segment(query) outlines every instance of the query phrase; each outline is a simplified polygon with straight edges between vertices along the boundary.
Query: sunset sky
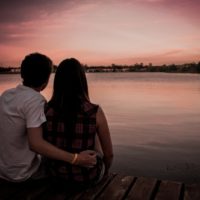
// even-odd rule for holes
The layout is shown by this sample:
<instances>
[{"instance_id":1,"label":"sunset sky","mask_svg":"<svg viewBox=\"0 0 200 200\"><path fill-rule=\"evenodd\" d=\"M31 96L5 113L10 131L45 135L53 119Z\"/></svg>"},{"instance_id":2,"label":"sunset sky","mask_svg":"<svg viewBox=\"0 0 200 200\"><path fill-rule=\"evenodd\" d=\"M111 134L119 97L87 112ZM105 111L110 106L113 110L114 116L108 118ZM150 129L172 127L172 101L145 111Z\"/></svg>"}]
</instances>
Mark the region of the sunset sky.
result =
<instances>
[{"instance_id":1,"label":"sunset sky","mask_svg":"<svg viewBox=\"0 0 200 200\"><path fill-rule=\"evenodd\" d=\"M175 64L200 61L200 0L2 0L0 3L0 66L19 66L25 55L34 52L40 52L45 54L51 58L56 65L63 59L69 57L74 57L79 59L82 63L90 65L131 64L139 63L168 64L175 63Z\"/></svg>"}]
</instances>

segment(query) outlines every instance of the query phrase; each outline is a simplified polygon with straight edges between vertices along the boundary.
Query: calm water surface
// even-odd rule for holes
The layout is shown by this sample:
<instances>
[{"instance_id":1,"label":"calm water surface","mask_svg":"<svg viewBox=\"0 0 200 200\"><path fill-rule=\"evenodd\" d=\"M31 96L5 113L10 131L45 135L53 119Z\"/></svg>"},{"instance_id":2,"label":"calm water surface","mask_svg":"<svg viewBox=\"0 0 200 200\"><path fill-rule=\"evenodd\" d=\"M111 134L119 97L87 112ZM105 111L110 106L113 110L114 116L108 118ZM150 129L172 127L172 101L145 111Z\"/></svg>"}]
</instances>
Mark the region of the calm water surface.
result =
<instances>
[{"instance_id":1,"label":"calm water surface","mask_svg":"<svg viewBox=\"0 0 200 200\"><path fill-rule=\"evenodd\" d=\"M115 158L112 169L113 171L136 176L145 176L188 182L200 182L200 74L176 74L154 73L91 73L87 75L91 100L95 103L101 105L105 112L108 119L114 146ZM0 75L0 94L9 87L13 87L21 81L19 75ZM43 91L43 95L48 99L51 97L53 74L52 76L48 88Z\"/></svg>"}]
</instances>

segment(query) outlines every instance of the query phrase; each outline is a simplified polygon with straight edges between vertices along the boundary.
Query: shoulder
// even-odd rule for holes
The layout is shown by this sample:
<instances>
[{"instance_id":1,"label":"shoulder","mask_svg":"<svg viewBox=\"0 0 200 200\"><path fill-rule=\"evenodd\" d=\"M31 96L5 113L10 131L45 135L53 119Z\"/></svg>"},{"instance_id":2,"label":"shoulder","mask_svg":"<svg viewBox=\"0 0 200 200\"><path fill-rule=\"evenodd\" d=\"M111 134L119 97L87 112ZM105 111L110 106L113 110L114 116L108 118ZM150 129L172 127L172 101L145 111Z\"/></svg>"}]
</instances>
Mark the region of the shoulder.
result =
<instances>
[{"instance_id":1,"label":"shoulder","mask_svg":"<svg viewBox=\"0 0 200 200\"><path fill-rule=\"evenodd\" d=\"M24 112L24 113L35 112L44 112L44 109L46 101L44 97L38 92L32 89L26 88L28 89L25 89L19 90L16 101L21 101L21 106Z\"/></svg>"},{"instance_id":2,"label":"shoulder","mask_svg":"<svg viewBox=\"0 0 200 200\"><path fill-rule=\"evenodd\" d=\"M97 117L97 123L98 125L103 124L106 122L107 124L107 121L106 116L101 106L99 106L97 112L96 119Z\"/></svg>"},{"instance_id":3,"label":"shoulder","mask_svg":"<svg viewBox=\"0 0 200 200\"><path fill-rule=\"evenodd\" d=\"M40 92L36 91L33 89L29 87L27 87L23 85L18 85L17 87L6 91L6 94L12 97L13 96L16 101L18 99L25 103L26 102L33 102L31 103L37 102L35 103L39 102L43 102L47 101L45 99Z\"/></svg>"},{"instance_id":4,"label":"shoulder","mask_svg":"<svg viewBox=\"0 0 200 200\"><path fill-rule=\"evenodd\" d=\"M97 111L99 107L99 105L92 103L88 101L85 101L82 106L83 111L88 114L98 113L97 112Z\"/></svg>"},{"instance_id":5,"label":"shoulder","mask_svg":"<svg viewBox=\"0 0 200 200\"><path fill-rule=\"evenodd\" d=\"M5 90L0 96L3 97L11 94L15 92L16 90L16 88L12 88Z\"/></svg>"},{"instance_id":6,"label":"shoulder","mask_svg":"<svg viewBox=\"0 0 200 200\"><path fill-rule=\"evenodd\" d=\"M27 89L21 92L21 94L19 94L21 99L25 99L23 100L27 102L27 103L36 104L45 104L46 102L46 100L42 94L39 93L41 92L38 92L30 88L31 89Z\"/></svg>"},{"instance_id":7,"label":"shoulder","mask_svg":"<svg viewBox=\"0 0 200 200\"><path fill-rule=\"evenodd\" d=\"M97 115L99 117L101 117L105 115L103 110L101 106L100 105L98 106Z\"/></svg>"},{"instance_id":8,"label":"shoulder","mask_svg":"<svg viewBox=\"0 0 200 200\"><path fill-rule=\"evenodd\" d=\"M45 106L46 102L45 98L41 95L36 93L35 95L31 94L27 95L24 96L24 107L31 110L35 109L35 111L42 110L44 111Z\"/></svg>"},{"instance_id":9,"label":"shoulder","mask_svg":"<svg viewBox=\"0 0 200 200\"><path fill-rule=\"evenodd\" d=\"M33 89L20 85L19 84L16 88L12 88L5 91L1 94L1 99L6 102L19 104L19 106L25 106L23 105L31 103L34 104L43 103L45 102L45 98L38 92L33 90Z\"/></svg>"}]
</instances>

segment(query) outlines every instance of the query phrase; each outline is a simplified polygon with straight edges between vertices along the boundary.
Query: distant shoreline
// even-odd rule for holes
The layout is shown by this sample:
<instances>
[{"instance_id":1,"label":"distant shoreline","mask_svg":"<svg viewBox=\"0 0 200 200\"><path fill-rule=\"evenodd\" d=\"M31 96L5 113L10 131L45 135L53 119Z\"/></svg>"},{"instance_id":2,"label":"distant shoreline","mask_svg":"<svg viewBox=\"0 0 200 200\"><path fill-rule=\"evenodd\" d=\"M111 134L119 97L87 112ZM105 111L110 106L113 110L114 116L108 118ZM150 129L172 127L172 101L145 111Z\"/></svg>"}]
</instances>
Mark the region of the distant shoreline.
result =
<instances>
[{"instance_id":1,"label":"distant shoreline","mask_svg":"<svg viewBox=\"0 0 200 200\"><path fill-rule=\"evenodd\" d=\"M158 72L177 73L200 73L200 62L196 63L189 63L178 65L173 64L167 65L163 65L159 66L153 65L150 63L148 65L144 65L143 63L131 65L118 65L114 64L106 66L93 66L83 65L85 72L90 73L109 72ZM20 67L17 68L13 67L0 67L0 74L16 74L20 73ZM55 72L58 66L54 65L52 71L53 72Z\"/></svg>"},{"instance_id":2,"label":"distant shoreline","mask_svg":"<svg viewBox=\"0 0 200 200\"><path fill-rule=\"evenodd\" d=\"M166 73L177 74L175 73L188 74L186 73L191 74L200 74L200 72L194 72L186 71L182 72L178 71L169 72L157 71L114 71L116 72L110 71L97 71L87 72L86 70L86 73ZM0 76L1 74L3 75L18 74L20 74L20 72L0 72ZM56 72L51 72L54 73Z\"/></svg>"}]
</instances>

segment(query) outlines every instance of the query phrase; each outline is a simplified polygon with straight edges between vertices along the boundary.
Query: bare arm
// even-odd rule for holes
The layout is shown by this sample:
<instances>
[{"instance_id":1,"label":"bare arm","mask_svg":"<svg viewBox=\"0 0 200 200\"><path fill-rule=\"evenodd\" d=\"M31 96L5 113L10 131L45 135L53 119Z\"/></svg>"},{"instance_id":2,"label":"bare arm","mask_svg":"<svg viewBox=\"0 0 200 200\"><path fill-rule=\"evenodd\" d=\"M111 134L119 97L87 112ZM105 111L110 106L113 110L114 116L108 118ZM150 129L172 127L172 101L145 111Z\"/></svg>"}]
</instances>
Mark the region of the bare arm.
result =
<instances>
[{"instance_id":1,"label":"bare arm","mask_svg":"<svg viewBox=\"0 0 200 200\"><path fill-rule=\"evenodd\" d=\"M42 155L53 159L60 160L71 163L74 158L74 154L70 153L60 149L44 140L42 136L42 127L38 127L36 128L28 128L27 130L30 149ZM96 154L92 151L85 151L78 154L78 156L76 162L73 164L80 165L86 167L90 167L96 164Z\"/></svg>"},{"instance_id":2,"label":"bare arm","mask_svg":"<svg viewBox=\"0 0 200 200\"><path fill-rule=\"evenodd\" d=\"M107 174L112 163L113 157L113 151L111 138L109 129L107 121L104 113L100 106L97 112L97 124L98 134L101 146L104 156L104 161L106 169L106 172Z\"/></svg>"}]
</instances>

